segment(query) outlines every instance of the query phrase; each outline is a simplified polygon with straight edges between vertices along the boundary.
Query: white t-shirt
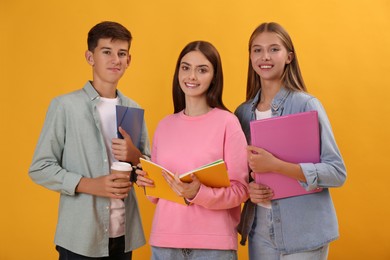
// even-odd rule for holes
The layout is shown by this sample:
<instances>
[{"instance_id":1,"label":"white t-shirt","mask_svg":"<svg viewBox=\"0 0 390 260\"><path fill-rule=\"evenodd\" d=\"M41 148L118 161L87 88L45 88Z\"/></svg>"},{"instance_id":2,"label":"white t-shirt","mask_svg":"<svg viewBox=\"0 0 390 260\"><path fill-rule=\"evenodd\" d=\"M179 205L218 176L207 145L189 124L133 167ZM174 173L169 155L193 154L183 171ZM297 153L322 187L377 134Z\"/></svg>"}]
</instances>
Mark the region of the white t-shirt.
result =
<instances>
[{"instance_id":1,"label":"white t-shirt","mask_svg":"<svg viewBox=\"0 0 390 260\"><path fill-rule=\"evenodd\" d=\"M270 118L272 116L272 112L271 109L264 111L259 111L257 108L255 112L256 118L256 120ZM266 208L270 209L272 205L270 201L266 201L268 202L261 202L256 205L258 205L263 207Z\"/></svg>"},{"instance_id":2,"label":"white t-shirt","mask_svg":"<svg viewBox=\"0 0 390 260\"><path fill-rule=\"evenodd\" d=\"M112 99L100 97L100 101L97 105L97 110L100 118L101 126L102 131L108 156L111 167L112 162L117 161L114 157L111 150L112 144L112 139L117 138L116 119L116 107L119 103L119 98ZM118 237L124 235L125 231L125 207L124 202L120 199L111 199L110 208L110 216L109 237Z\"/></svg>"}]
</instances>

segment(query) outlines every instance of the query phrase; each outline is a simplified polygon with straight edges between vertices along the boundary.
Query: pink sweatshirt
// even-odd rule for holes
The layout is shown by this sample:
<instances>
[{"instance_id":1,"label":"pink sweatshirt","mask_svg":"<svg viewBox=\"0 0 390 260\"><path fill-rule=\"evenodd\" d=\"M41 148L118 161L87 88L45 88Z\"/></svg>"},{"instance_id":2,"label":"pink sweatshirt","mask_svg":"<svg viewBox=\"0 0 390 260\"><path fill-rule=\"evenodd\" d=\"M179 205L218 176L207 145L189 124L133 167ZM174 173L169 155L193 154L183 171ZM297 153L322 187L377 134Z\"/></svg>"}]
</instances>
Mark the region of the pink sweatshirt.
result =
<instances>
[{"instance_id":1,"label":"pink sweatshirt","mask_svg":"<svg viewBox=\"0 0 390 260\"><path fill-rule=\"evenodd\" d=\"M168 116L159 123L154 136L152 154L152 160L175 173L183 173L218 159L225 159L231 182L231 186L227 188L212 188L202 185L197 195L190 206L182 205L161 199L150 199L157 203L150 238L150 245L159 247L182 248L192 248L230 250L237 250L238 245L236 228L239 222L241 205L248 197L247 193L248 173L246 150L246 139L237 118L230 112L215 108L208 113L197 117L188 117L182 112Z\"/></svg>"}]
</instances>

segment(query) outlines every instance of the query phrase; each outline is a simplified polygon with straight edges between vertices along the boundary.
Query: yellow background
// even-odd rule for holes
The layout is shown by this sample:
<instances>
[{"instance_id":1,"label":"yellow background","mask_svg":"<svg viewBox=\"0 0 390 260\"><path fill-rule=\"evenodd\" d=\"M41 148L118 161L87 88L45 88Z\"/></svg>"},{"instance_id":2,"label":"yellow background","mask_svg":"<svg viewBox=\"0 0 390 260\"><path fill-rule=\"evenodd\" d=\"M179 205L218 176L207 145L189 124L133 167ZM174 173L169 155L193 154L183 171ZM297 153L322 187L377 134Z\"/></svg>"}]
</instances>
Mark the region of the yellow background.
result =
<instances>
[{"instance_id":1,"label":"yellow background","mask_svg":"<svg viewBox=\"0 0 390 260\"><path fill-rule=\"evenodd\" d=\"M390 2L386 0L273 1L255 0L233 1L227 0L167 1L95 0L82 1L16 0L0 0L0 83L1 91L0 112L1 124L0 131L1 167L0 259L57 259L53 243L59 195L32 183L27 173L49 102L53 97L81 88L92 73L84 58L87 31L95 24L104 20L115 20L127 26L134 35L131 66L120 83L120 90L140 103L145 108L150 137L154 132L157 122L164 116L172 112L171 83L176 59L183 46L190 41L199 39L211 41L221 53L225 77L224 101L232 111L244 100L248 59L247 44L250 34L257 25L265 21L280 22L292 36L305 80L310 92L319 98L325 106L349 173L345 186L331 190L339 220L341 238L331 244L329 259L390 259L389 159L390 29ZM146 234L149 234L153 208L137 189ZM151 253L148 245L134 252L135 259L147 259ZM240 259L247 259L246 247L239 246Z\"/></svg>"}]
</instances>

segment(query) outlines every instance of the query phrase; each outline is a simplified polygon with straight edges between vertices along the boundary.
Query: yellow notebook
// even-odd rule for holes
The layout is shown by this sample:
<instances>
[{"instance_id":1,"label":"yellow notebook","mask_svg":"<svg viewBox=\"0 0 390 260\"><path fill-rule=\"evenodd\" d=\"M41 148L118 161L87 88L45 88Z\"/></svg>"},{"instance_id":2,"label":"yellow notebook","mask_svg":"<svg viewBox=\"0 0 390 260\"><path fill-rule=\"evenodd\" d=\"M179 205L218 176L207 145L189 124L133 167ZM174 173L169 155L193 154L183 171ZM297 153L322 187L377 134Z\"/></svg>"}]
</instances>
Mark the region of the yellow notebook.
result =
<instances>
[{"instance_id":1,"label":"yellow notebook","mask_svg":"<svg viewBox=\"0 0 390 260\"><path fill-rule=\"evenodd\" d=\"M174 176L174 174L163 167L157 164L147 160L140 158L140 160L143 170L148 173L148 177L154 181L155 187L145 187L145 194L148 196L165 199L182 204L185 204L184 198L177 195L171 188L162 175L162 170L164 170L168 173ZM221 159L208 164L180 175L180 179L184 182L191 182L192 180L190 176L192 173L199 179L201 183L209 187L217 188L230 186L230 182L225 162Z\"/></svg>"}]
</instances>

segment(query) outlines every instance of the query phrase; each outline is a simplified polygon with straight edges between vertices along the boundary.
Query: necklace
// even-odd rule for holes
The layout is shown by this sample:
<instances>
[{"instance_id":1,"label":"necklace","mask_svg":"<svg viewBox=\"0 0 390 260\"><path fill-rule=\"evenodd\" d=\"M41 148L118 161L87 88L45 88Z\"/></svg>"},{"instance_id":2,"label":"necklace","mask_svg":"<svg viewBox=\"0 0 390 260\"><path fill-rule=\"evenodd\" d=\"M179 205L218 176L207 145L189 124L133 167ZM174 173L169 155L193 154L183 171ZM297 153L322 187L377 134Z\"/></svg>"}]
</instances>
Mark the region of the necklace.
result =
<instances>
[{"instance_id":1,"label":"necklace","mask_svg":"<svg viewBox=\"0 0 390 260\"><path fill-rule=\"evenodd\" d=\"M207 109L203 109L199 111L193 111L191 114L186 107L184 110L184 114L188 116L199 116L207 113L213 109L210 107L205 108Z\"/></svg>"},{"instance_id":2,"label":"necklace","mask_svg":"<svg viewBox=\"0 0 390 260\"><path fill-rule=\"evenodd\" d=\"M271 104L272 100L271 102L260 101L257 106L257 109L260 111L266 111L271 109Z\"/></svg>"}]
</instances>

